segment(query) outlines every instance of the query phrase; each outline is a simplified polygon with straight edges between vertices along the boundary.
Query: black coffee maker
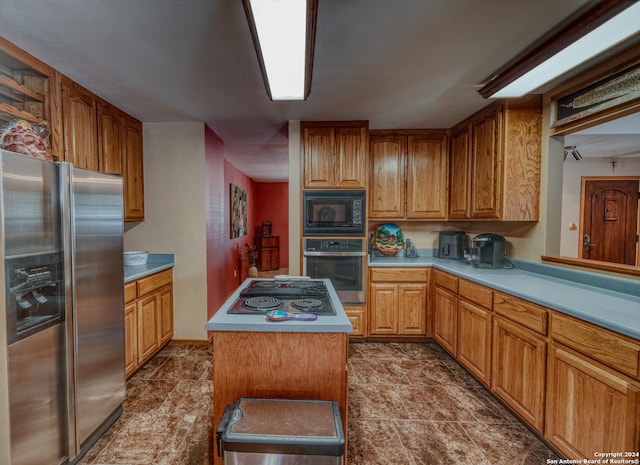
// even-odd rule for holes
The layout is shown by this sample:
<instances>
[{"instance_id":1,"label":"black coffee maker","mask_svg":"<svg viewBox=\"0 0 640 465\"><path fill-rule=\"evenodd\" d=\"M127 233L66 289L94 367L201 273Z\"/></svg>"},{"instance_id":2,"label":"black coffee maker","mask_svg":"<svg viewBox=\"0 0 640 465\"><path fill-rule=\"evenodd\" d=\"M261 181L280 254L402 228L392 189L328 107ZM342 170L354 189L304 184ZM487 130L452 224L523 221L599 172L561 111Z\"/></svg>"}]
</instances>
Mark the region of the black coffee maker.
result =
<instances>
[{"instance_id":1,"label":"black coffee maker","mask_svg":"<svg viewBox=\"0 0 640 465\"><path fill-rule=\"evenodd\" d=\"M493 268L495 269L504 267L506 252L506 239L501 235L490 233L481 234L473 238L472 257L474 267L481 268Z\"/></svg>"}]
</instances>

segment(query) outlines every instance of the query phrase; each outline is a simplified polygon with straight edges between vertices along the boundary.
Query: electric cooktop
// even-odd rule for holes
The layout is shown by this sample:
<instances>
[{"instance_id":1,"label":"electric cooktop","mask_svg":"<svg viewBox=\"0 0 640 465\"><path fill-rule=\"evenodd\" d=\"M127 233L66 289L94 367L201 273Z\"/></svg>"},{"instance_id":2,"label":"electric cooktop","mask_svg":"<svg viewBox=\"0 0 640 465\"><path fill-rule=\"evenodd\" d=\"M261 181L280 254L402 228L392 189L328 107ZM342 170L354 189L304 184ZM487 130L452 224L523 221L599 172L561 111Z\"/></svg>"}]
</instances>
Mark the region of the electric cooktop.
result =
<instances>
[{"instance_id":1,"label":"electric cooktop","mask_svg":"<svg viewBox=\"0 0 640 465\"><path fill-rule=\"evenodd\" d=\"M228 311L229 314L263 314L271 310L282 310L293 313L313 313L317 315L335 315L336 311L331 302L330 296L324 282L320 280L294 279L285 280L252 280L240 293L239 297Z\"/></svg>"}]
</instances>

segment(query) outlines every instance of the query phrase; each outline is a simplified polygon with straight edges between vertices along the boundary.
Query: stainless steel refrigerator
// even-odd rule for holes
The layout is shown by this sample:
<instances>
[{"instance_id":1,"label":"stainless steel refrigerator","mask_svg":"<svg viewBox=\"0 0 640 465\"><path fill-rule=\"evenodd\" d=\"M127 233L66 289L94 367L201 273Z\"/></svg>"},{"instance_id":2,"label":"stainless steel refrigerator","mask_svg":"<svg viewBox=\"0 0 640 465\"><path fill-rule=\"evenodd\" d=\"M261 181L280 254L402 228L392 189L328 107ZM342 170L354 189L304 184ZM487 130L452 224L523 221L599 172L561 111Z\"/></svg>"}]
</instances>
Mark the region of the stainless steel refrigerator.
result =
<instances>
[{"instance_id":1,"label":"stainless steel refrigerator","mask_svg":"<svg viewBox=\"0 0 640 465\"><path fill-rule=\"evenodd\" d=\"M0 386L7 386L8 395L0 397L0 446L9 443L10 465L57 465L63 463L75 463L120 414L125 394L124 356L123 273L123 222L122 181L119 177L76 168L68 163L53 163L0 150L0 244L4 277L0 281L5 296L2 302L0 345Z\"/></svg>"}]
</instances>

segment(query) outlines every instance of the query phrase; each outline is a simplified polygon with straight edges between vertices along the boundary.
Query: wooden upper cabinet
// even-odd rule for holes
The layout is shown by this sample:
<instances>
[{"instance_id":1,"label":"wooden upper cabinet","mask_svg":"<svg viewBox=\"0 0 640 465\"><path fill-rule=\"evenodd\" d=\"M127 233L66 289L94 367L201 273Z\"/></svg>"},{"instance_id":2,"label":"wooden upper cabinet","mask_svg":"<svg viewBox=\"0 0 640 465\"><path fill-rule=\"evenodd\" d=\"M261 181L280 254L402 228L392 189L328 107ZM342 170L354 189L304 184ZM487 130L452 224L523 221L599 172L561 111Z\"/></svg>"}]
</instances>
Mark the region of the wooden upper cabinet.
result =
<instances>
[{"instance_id":1,"label":"wooden upper cabinet","mask_svg":"<svg viewBox=\"0 0 640 465\"><path fill-rule=\"evenodd\" d=\"M304 171L304 184L305 188L329 188L334 187L335 181L334 146L334 137L335 135L333 127L304 127L303 132L304 160L305 160Z\"/></svg>"},{"instance_id":2,"label":"wooden upper cabinet","mask_svg":"<svg viewBox=\"0 0 640 465\"><path fill-rule=\"evenodd\" d=\"M123 175L124 205L124 220L139 221L144 219L144 204L142 126L140 122L37 59L0 37L0 67L4 70L0 75L0 94L5 94L6 99L0 102L0 123L16 117L37 123L44 119L48 121L51 131L50 141L52 154L58 159L71 163L78 167L111 174Z\"/></svg>"},{"instance_id":3,"label":"wooden upper cabinet","mask_svg":"<svg viewBox=\"0 0 640 465\"><path fill-rule=\"evenodd\" d=\"M449 182L448 215L450 219L470 219L471 180L471 124L465 123L453 128L451 135Z\"/></svg>"},{"instance_id":4,"label":"wooden upper cabinet","mask_svg":"<svg viewBox=\"0 0 640 465\"><path fill-rule=\"evenodd\" d=\"M372 134L369 141L370 179L368 194L369 198L369 218L403 218L405 214L405 184L406 136L394 134Z\"/></svg>"},{"instance_id":5,"label":"wooden upper cabinet","mask_svg":"<svg viewBox=\"0 0 640 465\"><path fill-rule=\"evenodd\" d=\"M407 152L407 164L406 177L407 181L406 206L406 217L417 219L446 219L447 213L448 141L448 135L446 131L431 131L425 134L413 135L408 135Z\"/></svg>"},{"instance_id":6,"label":"wooden upper cabinet","mask_svg":"<svg viewBox=\"0 0 640 465\"><path fill-rule=\"evenodd\" d=\"M97 106L98 130L99 156L99 170L104 173L123 175L122 160L123 150L124 130L122 118L122 112L117 108L105 102L98 102Z\"/></svg>"},{"instance_id":7,"label":"wooden upper cabinet","mask_svg":"<svg viewBox=\"0 0 640 465\"><path fill-rule=\"evenodd\" d=\"M479 219L513 221L537 221L539 216L540 174L542 134L542 96L531 95L526 97L495 102L453 128L450 154L449 191L449 219Z\"/></svg>"},{"instance_id":8,"label":"wooden upper cabinet","mask_svg":"<svg viewBox=\"0 0 640 465\"><path fill-rule=\"evenodd\" d=\"M366 189L366 180L368 123L363 121L352 122L305 122L301 123L304 158L304 187L312 189L329 189L333 188L348 189Z\"/></svg>"},{"instance_id":9,"label":"wooden upper cabinet","mask_svg":"<svg viewBox=\"0 0 640 465\"><path fill-rule=\"evenodd\" d=\"M352 188L357 188L362 189L366 188L367 163L367 148L368 130L366 126L361 126L357 127L335 127L336 166L336 177L335 181L336 187L345 189Z\"/></svg>"},{"instance_id":10,"label":"wooden upper cabinet","mask_svg":"<svg viewBox=\"0 0 640 465\"><path fill-rule=\"evenodd\" d=\"M49 138L50 152L57 159L62 160L64 151L62 137L61 95L59 81L59 74L49 66L0 36L0 95L0 126L7 122L17 118L37 124L44 120L48 122L51 133Z\"/></svg>"},{"instance_id":11,"label":"wooden upper cabinet","mask_svg":"<svg viewBox=\"0 0 640 465\"><path fill-rule=\"evenodd\" d=\"M371 131L370 146L369 218L392 219L396 218L419 219L446 219L447 209L448 139L448 130L411 130L385 131Z\"/></svg>"},{"instance_id":12,"label":"wooden upper cabinet","mask_svg":"<svg viewBox=\"0 0 640 465\"><path fill-rule=\"evenodd\" d=\"M472 151L473 155L471 168L473 179L471 193L471 217L476 218L499 218L500 212L499 200L501 196L502 188L500 170L502 166L502 154L500 150L502 111L501 106L492 105L489 109L478 117L472 124Z\"/></svg>"},{"instance_id":13,"label":"wooden upper cabinet","mask_svg":"<svg viewBox=\"0 0 640 465\"><path fill-rule=\"evenodd\" d=\"M98 156L96 98L92 93L76 84L64 76L62 82L62 107L64 134L64 145L65 161L72 163L78 167L97 171L99 167Z\"/></svg>"},{"instance_id":14,"label":"wooden upper cabinet","mask_svg":"<svg viewBox=\"0 0 640 465\"><path fill-rule=\"evenodd\" d=\"M125 221L140 221L144 220L144 186L143 153L142 123L139 121L123 113L124 147L123 153L124 201L124 215Z\"/></svg>"}]
</instances>

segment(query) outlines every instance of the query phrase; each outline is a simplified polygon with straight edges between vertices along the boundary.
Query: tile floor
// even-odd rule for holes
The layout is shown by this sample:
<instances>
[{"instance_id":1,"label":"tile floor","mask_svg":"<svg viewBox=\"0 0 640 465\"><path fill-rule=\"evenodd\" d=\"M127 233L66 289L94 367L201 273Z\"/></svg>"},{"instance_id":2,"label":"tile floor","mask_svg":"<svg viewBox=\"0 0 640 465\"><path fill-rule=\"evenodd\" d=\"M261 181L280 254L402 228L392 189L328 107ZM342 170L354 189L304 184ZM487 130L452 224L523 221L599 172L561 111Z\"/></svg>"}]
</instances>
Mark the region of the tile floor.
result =
<instances>
[{"instance_id":1,"label":"tile floor","mask_svg":"<svg viewBox=\"0 0 640 465\"><path fill-rule=\"evenodd\" d=\"M490 465L499 464L522 465L541 465L547 463L547 458L557 458L555 454L492 397L464 370L435 344L400 343L352 343L350 347L349 425L348 446L349 465ZM121 417L90 450L78 465L211 465L212 416L211 405L211 358L208 345L172 344L167 346L127 382L127 397Z\"/></svg>"}]
</instances>

